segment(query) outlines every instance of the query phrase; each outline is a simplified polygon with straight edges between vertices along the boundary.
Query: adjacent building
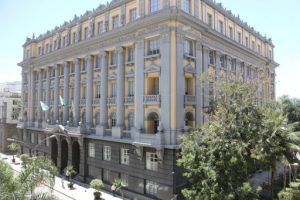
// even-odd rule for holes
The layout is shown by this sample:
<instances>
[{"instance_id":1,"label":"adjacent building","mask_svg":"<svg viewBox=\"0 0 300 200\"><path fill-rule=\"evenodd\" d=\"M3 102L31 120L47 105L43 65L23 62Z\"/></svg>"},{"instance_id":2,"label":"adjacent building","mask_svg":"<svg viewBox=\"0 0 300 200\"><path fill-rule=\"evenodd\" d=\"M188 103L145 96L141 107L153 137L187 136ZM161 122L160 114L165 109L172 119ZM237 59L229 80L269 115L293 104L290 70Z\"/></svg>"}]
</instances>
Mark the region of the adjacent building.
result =
<instances>
[{"instance_id":1,"label":"adjacent building","mask_svg":"<svg viewBox=\"0 0 300 200\"><path fill-rule=\"evenodd\" d=\"M24 55L23 60L19 65L22 69L22 103L23 122L18 125L19 139L24 142L21 152L30 153L33 148L37 150L37 154L49 156L61 171L69 164L73 164L78 174L77 178L88 181L96 177L102 179L108 189L116 178L121 178L126 185L125 196L134 199L171 199L177 197L185 183L180 174L180 169L175 165L179 150L179 136L188 133L189 128L201 126L208 118L210 105L223 81L238 80L251 83L255 91L258 105L275 98L275 69L278 65L274 60L274 46L271 39L264 37L219 4L209 0L121 0L110 2L69 21L51 31L37 37L28 38L23 46ZM49 110L43 111L40 105L40 100L50 106ZM57 125L64 125L68 133L60 130ZM64 99L65 105L60 104L60 96ZM210 79L199 78L206 74ZM56 137L49 138L53 133Z\"/></svg>"},{"instance_id":2,"label":"adjacent building","mask_svg":"<svg viewBox=\"0 0 300 200\"><path fill-rule=\"evenodd\" d=\"M8 82L4 83L0 83L0 151L3 152L7 152L7 138L13 137L13 136L17 137L17 122L18 124L20 117L21 119L21 82Z\"/></svg>"}]
</instances>

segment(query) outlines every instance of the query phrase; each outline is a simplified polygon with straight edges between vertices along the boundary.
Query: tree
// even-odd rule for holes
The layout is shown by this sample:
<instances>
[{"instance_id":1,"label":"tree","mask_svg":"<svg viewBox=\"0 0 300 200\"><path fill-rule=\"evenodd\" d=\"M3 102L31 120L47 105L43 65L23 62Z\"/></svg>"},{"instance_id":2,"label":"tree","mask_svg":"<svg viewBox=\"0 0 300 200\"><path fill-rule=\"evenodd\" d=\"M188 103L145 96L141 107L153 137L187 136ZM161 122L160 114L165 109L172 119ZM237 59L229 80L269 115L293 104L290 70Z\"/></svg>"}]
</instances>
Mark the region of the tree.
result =
<instances>
[{"instance_id":1,"label":"tree","mask_svg":"<svg viewBox=\"0 0 300 200\"><path fill-rule=\"evenodd\" d=\"M124 197L123 198L124 195L122 189L124 186L125 188L125 185L122 180L118 178L119 179L115 179L113 185L115 186L116 190L116 191L120 191L120 192L122 196L122 200Z\"/></svg>"},{"instance_id":2,"label":"tree","mask_svg":"<svg viewBox=\"0 0 300 200\"><path fill-rule=\"evenodd\" d=\"M240 83L230 83L225 85L214 105L214 114L209 122L200 129L196 130L189 135L184 136L182 139L181 157L178 161L178 165L185 169L184 175L188 178L190 186L182 191L183 195L188 199L201 200L206 200L257 199L257 188L252 187L247 178L256 171L255 164L256 160L252 156L252 150L255 146L258 140L257 133L261 131L263 127L261 123L263 116L262 112L254 103L253 94L248 86Z\"/></svg>"},{"instance_id":3,"label":"tree","mask_svg":"<svg viewBox=\"0 0 300 200\"><path fill-rule=\"evenodd\" d=\"M289 124L288 118L283 115L276 105L269 104L265 107L264 112L264 118L263 123L264 129L259 134L260 139L256 144L256 146L252 153L255 158L259 160L265 168L271 170L271 198L273 199L273 190L274 181L276 170L276 162L279 161L286 163L290 163L296 160L296 153L300 151L300 132L294 132L296 123Z\"/></svg>"},{"instance_id":4,"label":"tree","mask_svg":"<svg viewBox=\"0 0 300 200\"><path fill-rule=\"evenodd\" d=\"M100 199L101 195L101 192L99 190L103 187L103 183L102 180L98 179L94 179L90 182L90 186L94 189L95 189L94 195L94 199L96 200Z\"/></svg>"},{"instance_id":5,"label":"tree","mask_svg":"<svg viewBox=\"0 0 300 200\"><path fill-rule=\"evenodd\" d=\"M69 180L68 186L71 190L73 187L73 182L72 178L73 176L76 172L74 169L73 165L68 165L66 168L66 176L67 176Z\"/></svg>"},{"instance_id":6,"label":"tree","mask_svg":"<svg viewBox=\"0 0 300 200\"><path fill-rule=\"evenodd\" d=\"M12 143L8 145L8 149L12 152L13 156L12 162L15 163L15 157L14 157L17 151L20 147L20 145L16 143Z\"/></svg>"},{"instance_id":7,"label":"tree","mask_svg":"<svg viewBox=\"0 0 300 200\"><path fill-rule=\"evenodd\" d=\"M278 101L279 108L280 108L284 116L285 115L287 117L288 121L288 123L300 122L300 103L300 99L293 98L289 98L289 97L285 95L281 97L280 97ZM300 123L295 127L295 130L300 131Z\"/></svg>"},{"instance_id":8,"label":"tree","mask_svg":"<svg viewBox=\"0 0 300 200\"><path fill-rule=\"evenodd\" d=\"M44 200L57 199L51 195L47 193L42 192L37 194L31 194L34 190L40 183L44 183L49 185L53 188L55 175L57 175L57 170L50 160L45 157L38 157L29 161L30 163L24 167L23 167L19 174L14 175L12 168L5 162L0 160L0 200L23 200L28 199L28 193L34 199L40 199Z\"/></svg>"}]
</instances>

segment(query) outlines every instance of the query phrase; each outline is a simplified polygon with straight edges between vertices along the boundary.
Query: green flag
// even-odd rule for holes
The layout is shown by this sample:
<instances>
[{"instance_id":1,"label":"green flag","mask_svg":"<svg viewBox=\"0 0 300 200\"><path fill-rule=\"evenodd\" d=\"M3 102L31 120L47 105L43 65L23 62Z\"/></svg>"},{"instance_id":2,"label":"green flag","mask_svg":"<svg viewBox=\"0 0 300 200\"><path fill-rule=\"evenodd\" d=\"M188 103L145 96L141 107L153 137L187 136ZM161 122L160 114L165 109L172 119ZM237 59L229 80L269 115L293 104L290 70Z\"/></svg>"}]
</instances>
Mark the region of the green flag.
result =
<instances>
[{"instance_id":1,"label":"green flag","mask_svg":"<svg viewBox=\"0 0 300 200\"><path fill-rule=\"evenodd\" d=\"M62 96L58 96L60 97L60 102L63 107L66 106L67 106L67 102L64 100Z\"/></svg>"}]
</instances>

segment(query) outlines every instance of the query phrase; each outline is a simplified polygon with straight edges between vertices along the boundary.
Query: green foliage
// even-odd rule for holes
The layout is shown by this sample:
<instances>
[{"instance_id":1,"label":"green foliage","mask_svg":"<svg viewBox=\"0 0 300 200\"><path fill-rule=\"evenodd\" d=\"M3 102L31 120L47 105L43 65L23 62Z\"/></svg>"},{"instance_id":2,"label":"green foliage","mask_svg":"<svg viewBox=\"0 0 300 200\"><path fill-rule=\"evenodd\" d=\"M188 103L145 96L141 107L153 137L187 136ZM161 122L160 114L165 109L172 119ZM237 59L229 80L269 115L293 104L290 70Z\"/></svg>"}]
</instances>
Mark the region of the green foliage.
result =
<instances>
[{"instance_id":1,"label":"green foliage","mask_svg":"<svg viewBox=\"0 0 300 200\"><path fill-rule=\"evenodd\" d=\"M300 190L300 182L290 182L289 185L291 188Z\"/></svg>"},{"instance_id":2,"label":"green foliage","mask_svg":"<svg viewBox=\"0 0 300 200\"><path fill-rule=\"evenodd\" d=\"M54 178L57 174L57 170L55 166L53 166L51 161L44 157L38 157L35 159L29 160L27 165L24 168L24 166L19 174L14 175L12 168L5 162L0 160L0 200L25 200L26 195L35 188L42 182L51 186L53 186L54 182ZM38 199L51 200L56 198L51 195L44 193L40 193L34 195L33 199Z\"/></svg>"},{"instance_id":3,"label":"green foliage","mask_svg":"<svg viewBox=\"0 0 300 200\"><path fill-rule=\"evenodd\" d=\"M90 183L90 185L93 189L98 190L100 190L103 186L103 184L102 180L98 179L93 179Z\"/></svg>"},{"instance_id":4,"label":"green foliage","mask_svg":"<svg viewBox=\"0 0 300 200\"><path fill-rule=\"evenodd\" d=\"M22 166L25 167L27 167L25 166L31 162L31 158L26 154L22 154L20 157L20 159L22 162Z\"/></svg>"},{"instance_id":5,"label":"green foliage","mask_svg":"<svg viewBox=\"0 0 300 200\"><path fill-rule=\"evenodd\" d=\"M124 184L121 179L117 178L119 179L115 179L113 184L115 185L116 189L116 191L120 190L123 186L124 188Z\"/></svg>"},{"instance_id":6,"label":"green foliage","mask_svg":"<svg viewBox=\"0 0 300 200\"><path fill-rule=\"evenodd\" d=\"M291 189L289 188L287 189L286 190L286 191L283 190L278 193L278 200L299 200L300 198L300 191L295 189Z\"/></svg>"},{"instance_id":7,"label":"green foliage","mask_svg":"<svg viewBox=\"0 0 300 200\"><path fill-rule=\"evenodd\" d=\"M288 123L300 122L300 103L300 99L292 98L287 97L289 96L283 96L279 98L278 103L279 107L284 115L287 117L288 121ZM300 123L296 125L296 131L300 131Z\"/></svg>"},{"instance_id":8,"label":"green foliage","mask_svg":"<svg viewBox=\"0 0 300 200\"><path fill-rule=\"evenodd\" d=\"M15 153L20 147L20 145L16 143L11 143L8 145L8 149L12 152Z\"/></svg>"}]
</instances>

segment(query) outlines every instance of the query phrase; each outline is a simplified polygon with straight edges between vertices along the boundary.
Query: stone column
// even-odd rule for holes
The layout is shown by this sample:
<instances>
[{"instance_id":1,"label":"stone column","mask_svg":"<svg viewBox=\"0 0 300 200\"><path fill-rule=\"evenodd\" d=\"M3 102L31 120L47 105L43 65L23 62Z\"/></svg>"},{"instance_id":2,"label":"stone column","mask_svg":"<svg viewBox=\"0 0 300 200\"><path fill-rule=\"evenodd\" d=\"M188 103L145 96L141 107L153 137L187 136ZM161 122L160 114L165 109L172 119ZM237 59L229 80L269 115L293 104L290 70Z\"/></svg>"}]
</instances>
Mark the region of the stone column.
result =
<instances>
[{"instance_id":1,"label":"stone column","mask_svg":"<svg viewBox=\"0 0 300 200\"><path fill-rule=\"evenodd\" d=\"M74 108L72 108L72 112L74 112L73 121L74 119L73 124L74 126L78 126L78 124L80 117L80 109L79 105L80 99L80 63L78 58L76 58L74 59L75 75L74 92L74 102L72 106L74 106Z\"/></svg>"},{"instance_id":2,"label":"stone column","mask_svg":"<svg viewBox=\"0 0 300 200\"><path fill-rule=\"evenodd\" d=\"M87 66L87 77L86 75L87 84L86 93L87 91L86 98L86 127L88 131L91 127L92 129L93 117L93 110L92 106L93 96L93 70L92 55L87 55L85 59L86 59Z\"/></svg>"},{"instance_id":3,"label":"stone column","mask_svg":"<svg viewBox=\"0 0 300 200\"><path fill-rule=\"evenodd\" d=\"M45 91L46 95L46 103L50 108L50 67L46 67L46 93ZM48 120L50 123L49 119L50 121L49 116L49 110L45 112L45 118L46 122Z\"/></svg>"},{"instance_id":4,"label":"stone column","mask_svg":"<svg viewBox=\"0 0 300 200\"><path fill-rule=\"evenodd\" d=\"M38 101L36 107L37 105L38 115L38 122L39 126L41 125L42 121L42 112L43 112L41 108L40 101L42 101L42 79L43 74L42 71L43 73L42 69L39 69L38 82Z\"/></svg>"},{"instance_id":5,"label":"stone column","mask_svg":"<svg viewBox=\"0 0 300 200\"><path fill-rule=\"evenodd\" d=\"M117 108L116 112L117 118L117 125L116 127L112 127L112 136L116 138L120 138L121 136L122 130L124 126L124 93L125 87L124 89L125 82L124 73L125 75L124 60L124 51L122 47L118 47L117 50L117 98L116 96L117 104Z\"/></svg>"},{"instance_id":6,"label":"stone column","mask_svg":"<svg viewBox=\"0 0 300 200\"><path fill-rule=\"evenodd\" d=\"M60 65L56 64L54 67L55 72L54 85L54 118L55 124L56 122L59 118L59 73L58 66Z\"/></svg>"},{"instance_id":7,"label":"stone column","mask_svg":"<svg viewBox=\"0 0 300 200\"><path fill-rule=\"evenodd\" d=\"M145 0L138 0L138 8L139 6L138 12L138 14L142 19L145 15Z\"/></svg>"},{"instance_id":8,"label":"stone column","mask_svg":"<svg viewBox=\"0 0 300 200\"><path fill-rule=\"evenodd\" d=\"M100 130L97 130L97 134L100 135L104 135L104 132L107 126L107 92L108 82L107 77L108 73L107 64L107 52L103 50L102 50L99 55L100 57L101 55L101 84L100 88L101 92L100 106Z\"/></svg>"},{"instance_id":9,"label":"stone column","mask_svg":"<svg viewBox=\"0 0 300 200\"><path fill-rule=\"evenodd\" d=\"M25 87L24 87L26 76L25 72L22 70L22 77L21 92L21 116L24 124L25 120L24 119L25 116L24 115L24 108L25 104L24 106L25 98Z\"/></svg>"},{"instance_id":10,"label":"stone column","mask_svg":"<svg viewBox=\"0 0 300 200\"><path fill-rule=\"evenodd\" d=\"M199 4L201 4L201 1L195 0L194 3L194 15L196 18L200 18L199 15Z\"/></svg>"},{"instance_id":11,"label":"stone column","mask_svg":"<svg viewBox=\"0 0 300 200\"><path fill-rule=\"evenodd\" d=\"M219 96L222 85L223 80L224 82L222 75L221 76L221 72L224 68L221 65L221 57L223 56L221 52L217 51L216 52L216 60L215 67L216 71L215 76L216 76L215 83L215 95L218 96ZM225 58L224 61L225 63Z\"/></svg>"},{"instance_id":12,"label":"stone column","mask_svg":"<svg viewBox=\"0 0 300 200\"><path fill-rule=\"evenodd\" d=\"M184 52L183 35L177 33L176 36L176 56L177 54L176 66L177 70L176 71L176 77L177 81L176 88L176 110L177 108L176 116L176 120L177 130L183 130L185 126L184 120L185 116L184 106L185 84L184 64L183 55L184 57ZM171 143L174 144L176 143L176 135L173 135L171 139Z\"/></svg>"},{"instance_id":13,"label":"stone column","mask_svg":"<svg viewBox=\"0 0 300 200\"><path fill-rule=\"evenodd\" d=\"M144 92L144 40L139 40L135 45L135 66L137 66L135 69L135 101L134 99L135 105L134 103L135 109L135 127L137 132L139 132L143 129L144 125L144 104L143 100Z\"/></svg>"},{"instance_id":14,"label":"stone column","mask_svg":"<svg viewBox=\"0 0 300 200\"><path fill-rule=\"evenodd\" d=\"M196 41L196 67L195 72L196 70L195 79L195 88L196 88L195 92L196 104L195 119L196 119L195 123L196 127L203 125L202 124L202 102L202 93L201 74L202 56L202 48L201 43L200 41Z\"/></svg>"},{"instance_id":15,"label":"stone column","mask_svg":"<svg viewBox=\"0 0 300 200\"><path fill-rule=\"evenodd\" d=\"M68 109L70 104L69 99L69 68L67 60L65 63L64 61L64 89L64 93L63 97L65 101L68 104L63 107L63 124L65 125L68 120L69 116L68 117L69 113L69 109Z\"/></svg>"},{"instance_id":16,"label":"stone column","mask_svg":"<svg viewBox=\"0 0 300 200\"><path fill-rule=\"evenodd\" d=\"M29 120L31 126L32 125L34 121L34 105L33 107L34 103L34 73L33 69L29 69L28 76L28 107L29 113L28 111L29 116Z\"/></svg>"},{"instance_id":17,"label":"stone column","mask_svg":"<svg viewBox=\"0 0 300 200\"><path fill-rule=\"evenodd\" d=\"M161 73L159 82L161 90L160 92L161 96L161 113L160 130L163 130L166 144L170 144L170 143L172 139L170 139L170 134L174 135L170 131L170 124L171 118L170 114L171 110L171 97L170 99L171 92L171 88L170 81L171 83L170 56L170 33L168 32L162 35L160 43L161 45Z\"/></svg>"},{"instance_id":18,"label":"stone column","mask_svg":"<svg viewBox=\"0 0 300 200\"><path fill-rule=\"evenodd\" d=\"M203 121L202 123L206 122L208 120L208 116L207 113L205 113L209 108L209 80L205 79L203 82L203 105L203 114L202 112L203 117ZM209 57L209 51L210 51L208 47L204 46L203 47L203 73L208 73Z\"/></svg>"}]
</instances>

